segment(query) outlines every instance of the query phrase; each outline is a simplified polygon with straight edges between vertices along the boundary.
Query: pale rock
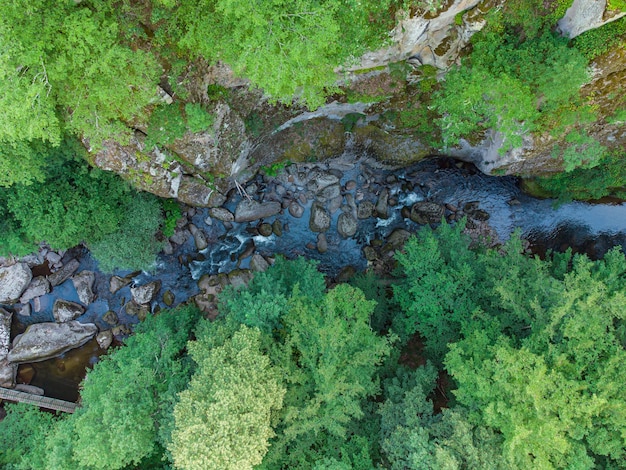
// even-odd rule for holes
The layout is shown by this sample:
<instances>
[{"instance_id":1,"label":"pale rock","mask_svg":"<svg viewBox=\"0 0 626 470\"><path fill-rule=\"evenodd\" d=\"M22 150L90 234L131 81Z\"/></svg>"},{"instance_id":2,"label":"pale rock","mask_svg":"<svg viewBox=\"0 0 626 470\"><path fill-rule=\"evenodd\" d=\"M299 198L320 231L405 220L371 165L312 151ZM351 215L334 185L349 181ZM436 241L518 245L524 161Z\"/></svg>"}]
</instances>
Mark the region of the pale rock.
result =
<instances>
[{"instance_id":1,"label":"pale rock","mask_svg":"<svg viewBox=\"0 0 626 470\"><path fill-rule=\"evenodd\" d=\"M13 348L6 357L10 362L15 364L41 361L58 356L70 350L81 346L95 336L98 330L95 324L82 324L76 321L61 323L46 322L30 325L23 334L16 338Z\"/></svg>"},{"instance_id":2,"label":"pale rock","mask_svg":"<svg viewBox=\"0 0 626 470\"><path fill-rule=\"evenodd\" d=\"M41 388L36 386L24 384L16 384L14 388L14 390L23 392L31 394L31 395L44 396L44 389Z\"/></svg>"},{"instance_id":3,"label":"pale rock","mask_svg":"<svg viewBox=\"0 0 626 470\"><path fill-rule=\"evenodd\" d=\"M97 334L96 339L97 342L100 348L104 350L108 349L109 347L112 343L113 339L113 335L111 330L107 330Z\"/></svg>"},{"instance_id":4,"label":"pale rock","mask_svg":"<svg viewBox=\"0 0 626 470\"><path fill-rule=\"evenodd\" d=\"M154 298L160 289L161 287L161 281L157 280L144 285L140 286L131 287L131 294L134 301L138 304L149 304Z\"/></svg>"},{"instance_id":5,"label":"pale rock","mask_svg":"<svg viewBox=\"0 0 626 470\"><path fill-rule=\"evenodd\" d=\"M261 203L257 201L244 198L237 206L235 212L235 221L239 223L244 222L248 222L264 218L270 217L277 214L281 211L281 204L275 201L265 202Z\"/></svg>"},{"instance_id":6,"label":"pale rock","mask_svg":"<svg viewBox=\"0 0 626 470\"><path fill-rule=\"evenodd\" d=\"M208 242L206 236L203 231L193 224L189 224L189 229L194 239L197 251L201 251L208 247Z\"/></svg>"},{"instance_id":7,"label":"pale rock","mask_svg":"<svg viewBox=\"0 0 626 470\"><path fill-rule=\"evenodd\" d=\"M311 231L316 232L323 232L327 231L330 227L331 223L331 219L330 215L326 209L322 205L317 202L314 202L311 208L311 214L309 223L309 227Z\"/></svg>"},{"instance_id":8,"label":"pale rock","mask_svg":"<svg viewBox=\"0 0 626 470\"><path fill-rule=\"evenodd\" d=\"M35 298L49 293L51 289L50 283L45 276L38 276L33 278L28 286L21 296L19 301L24 304Z\"/></svg>"},{"instance_id":9,"label":"pale rock","mask_svg":"<svg viewBox=\"0 0 626 470\"><path fill-rule=\"evenodd\" d=\"M255 272L264 272L269 266L268 262L258 253L253 255L250 261L250 269Z\"/></svg>"},{"instance_id":10,"label":"pale rock","mask_svg":"<svg viewBox=\"0 0 626 470\"><path fill-rule=\"evenodd\" d=\"M83 271L73 276L72 280L78 295L79 299L84 305L88 305L93 302L95 298L95 294L93 291L93 286L95 282L95 276L94 272L90 271Z\"/></svg>"},{"instance_id":11,"label":"pale rock","mask_svg":"<svg viewBox=\"0 0 626 470\"><path fill-rule=\"evenodd\" d=\"M116 275L115 275L111 277L110 283L110 287L109 289L111 294L113 294L120 290L122 288L130 284L131 280L132 279L124 278L120 277Z\"/></svg>"},{"instance_id":12,"label":"pale rock","mask_svg":"<svg viewBox=\"0 0 626 470\"><path fill-rule=\"evenodd\" d=\"M83 314L85 310L82 306L74 302L69 301L60 299L57 299L53 306L53 316L57 322L62 323L74 320Z\"/></svg>"},{"instance_id":13,"label":"pale rock","mask_svg":"<svg viewBox=\"0 0 626 470\"><path fill-rule=\"evenodd\" d=\"M76 259L72 259L63 266L62 268L48 276L48 279L52 287L58 286L64 282L72 276L76 272L80 265L80 264Z\"/></svg>"},{"instance_id":14,"label":"pale rock","mask_svg":"<svg viewBox=\"0 0 626 470\"><path fill-rule=\"evenodd\" d=\"M11 266L0 268L0 304L11 304L16 302L20 297L31 281L32 277L32 272L26 263L17 263Z\"/></svg>"}]
</instances>

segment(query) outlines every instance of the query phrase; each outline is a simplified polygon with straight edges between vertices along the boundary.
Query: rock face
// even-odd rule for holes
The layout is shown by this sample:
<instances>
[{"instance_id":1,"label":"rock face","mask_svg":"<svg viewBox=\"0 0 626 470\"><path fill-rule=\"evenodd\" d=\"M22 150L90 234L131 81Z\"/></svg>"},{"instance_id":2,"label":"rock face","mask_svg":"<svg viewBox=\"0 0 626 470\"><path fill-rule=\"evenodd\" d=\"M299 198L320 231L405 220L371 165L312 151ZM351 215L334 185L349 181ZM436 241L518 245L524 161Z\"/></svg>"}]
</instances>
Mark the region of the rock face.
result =
<instances>
[{"instance_id":1,"label":"rock face","mask_svg":"<svg viewBox=\"0 0 626 470\"><path fill-rule=\"evenodd\" d=\"M55 357L77 347L81 346L94 337L98 330L95 324L82 324L76 321L71 321L64 323L40 323L29 326L23 334L17 337L13 348L7 356L8 361L14 364L30 362L37 362Z\"/></svg>"},{"instance_id":2,"label":"rock face","mask_svg":"<svg viewBox=\"0 0 626 470\"><path fill-rule=\"evenodd\" d=\"M59 299L54 302L53 308L53 314L56 321L60 323L68 322L74 320L84 313L84 308L80 305L76 303L65 300Z\"/></svg>"},{"instance_id":3,"label":"rock face","mask_svg":"<svg viewBox=\"0 0 626 470\"><path fill-rule=\"evenodd\" d=\"M78 295L79 299L84 305L88 305L95 300L95 294L93 291L93 287L95 280L95 276L94 272L88 271L82 271L74 276L72 280Z\"/></svg>"},{"instance_id":4,"label":"rock face","mask_svg":"<svg viewBox=\"0 0 626 470\"><path fill-rule=\"evenodd\" d=\"M11 304L16 302L20 297L31 281L32 275L30 268L24 263L18 263L11 266L0 268L0 304Z\"/></svg>"},{"instance_id":5,"label":"rock face","mask_svg":"<svg viewBox=\"0 0 626 470\"><path fill-rule=\"evenodd\" d=\"M131 294L134 301L138 304L142 305L149 304L154 298L160 289L161 285L161 281L155 281L144 285L135 287L131 287Z\"/></svg>"},{"instance_id":6,"label":"rock face","mask_svg":"<svg viewBox=\"0 0 626 470\"><path fill-rule=\"evenodd\" d=\"M273 201L265 202L259 202L254 200L244 199L237 205L235 212L235 221L239 223L244 222L248 222L264 218L270 217L277 214L281 211L281 203Z\"/></svg>"},{"instance_id":7,"label":"rock face","mask_svg":"<svg viewBox=\"0 0 626 470\"><path fill-rule=\"evenodd\" d=\"M42 276L38 276L33 278L26 290L23 293L20 298L20 303L27 303L32 299L49 293L51 288L50 283L46 277Z\"/></svg>"}]
</instances>

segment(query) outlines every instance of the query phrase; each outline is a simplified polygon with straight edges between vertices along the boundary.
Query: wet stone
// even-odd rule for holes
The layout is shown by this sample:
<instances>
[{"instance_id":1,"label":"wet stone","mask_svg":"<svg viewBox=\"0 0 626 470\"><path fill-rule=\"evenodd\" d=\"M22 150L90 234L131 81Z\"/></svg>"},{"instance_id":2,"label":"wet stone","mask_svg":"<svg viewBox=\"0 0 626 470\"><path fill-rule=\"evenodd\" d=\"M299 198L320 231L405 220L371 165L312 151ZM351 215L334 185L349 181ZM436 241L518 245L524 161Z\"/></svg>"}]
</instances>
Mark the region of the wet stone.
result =
<instances>
[{"instance_id":1,"label":"wet stone","mask_svg":"<svg viewBox=\"0 0 626 470\"><path fill-rule=\"evenodd\" d=\"M189 224L189 229L191 233L194 238L195 245L197 250L200 251L206 249L208 246L208 242L206 236L203 231L193 224Z\"/></svg>"},{"instance_id":2,"label":"wet stone","mask_svg":"<svg viewBox=\"0 0 626 470\"><path fill-rule=\"evenodd\" d=\"M374 204L370 201L362 201L357 207L357 219L366 219L372 217L375 208Z\"/></svg>"},{"instance_id":3,"label":"wet stone","mask_svg":"<svg viewBox=\"0 0 626 470\"><path fill-rule=\"evenodd\" d=\"M352 237L356 233L358 224L357 220L353 216L350 212L345 212L340 214L338 219L337 226L338 233L345 238Z\"/></svg>"},{"instance_id":4,"label":"wet stone","mask_svg":"<svg viewBox=\"0 0 626 470\"><path fill-rule=\"evenodd\" d=\"M18 263L11 266L0 268L0 303L10 304L16 302L29 285L32 279L32 274L30 268L24 263Z\"/></svg>"},{"instance_id":5,"label":"wet stone","mask_svg":"<svg viewBox=\"0 0 626 470\"><path fill-rule=\"evenodd\" d=\"M122 288L130 284L131 280L131 279L127 278L123 278L115 275L111 277L110 284L110 293L114 294Z\"/></svg>"},{"instance_id":6,"label":"wet stone","mask_svg":"<svg viewBox=\"0 0 626 470\"><path fill-rule=\"evenodd\" d=\"M414 204L411 209L410 218L413 221L419 224L439 223L444 215L444 207L439 204L425 201L421 201Z\"/></svg>"},{"instance_id":7,"label":"wet stone","mask_svg":"<svg viewBox=\"0 0 626 470\"><path fill-rule=\"evenodd\" d=\"M104 314L104 315L102 319L106 323L113 326L118 324L119 320L117 315L114 311L110 310Z\"/></svg>"},{"instance_id":8,"label":"wet stone","mask_svg":"<svg viewBox=\"0 0 626 470\"><path fill-rule=\"evenodd\" d=\"M303 217L304 209L298 202L294 201L292 202L291 202L288 209L291 216L296 217L294 218L299 218Z\"/></svg>"},{"instance_id":9,"label":"wet stone","mask_svg":"<svg viewBox=\"0 0 626 470\"><path fill-rule=\"evenodd\" d=\"M250 269L255 272L264 272L269 267L269 263L259 254L257 253L252 256L250 263Z\"/></svg>"},{"instance_id":10,"label":"wet stone","mask_svg":"<svg viewBox=\"0 0 626 470\"><path fill-rule=\"evenodd\" d=\"M320 204L316 202L312 205L311 210L311 214L309 224L310 230L314 232L323 232L327 231L330 227L331 223L331 219L330 215L326 209Z\"/></svg>"},{"instance_id":11,"label":"wet stone","mask_svg":"<svg viewBox=\"0 0 626 470\"><path fill-rule=\"evenodd\" d=\"M272 230L274 234L278 237L282 236L283 234L283 229L282 222L278 219L276 219L272 224Z\"/></svg>"},{"instance_id":12,"label":"wet stone","mask_svg":"<svg viewBox=\"0 0 626 470\"><path fill-rule=\"evenodd\" d=\"M75 259L73 259L68 262L60 269L47 277L52 287L54 287L61 284L71 277L77 270L81 264Z\"/></svg>"},{"instance_id":13,"label":"wet stone","mask_svg":"<svg viewBox=\"0 0 626 470\"><path fill-rule=\"evenodd\" d=\"M38 276L33 278L29 285L23 293L20 298L20 303L27 303L32 299L49 293L51 288L50 283L46 277L42 276Z\"/></svg>"},{"instance_id":14,"label":"wet stone","mask_svg":"<svg viewBox=\"0 0 626 470\"><path fill-rule=\"evenodd\" d=\"M95 276L94 272L90 271L83 271L73 276L72 281L77 292L80 302L84 304L84 305L88 305L93 302L95 298L95 294L93 291L93 287L95 280Z\"/></svg>"},{"instance_id":15,"label":"wet stone","mask_svg":"<svg viewBox=\"0 0 626 470\"><path fill-rule=\"evenodd\" d=\"M138 304L147 304L151 302L154 298L159 290L161 286L161 281L157 280L141 286L131 287L131 294L134 301Z\"/></svg>"},{"instance_id":16,"label":"wet stone","mask_svg":"<svg viewBox=\"0 0 626 470\"><path fill-rule=\"evenodd\" d=\"M113 334L111 330L108 330L101 332L96 336L96 340L100 348L104 350L108 349L111 344L112 344L113 338Z\"/></svg>"},{"instance_id":17,"label":"wet stone","mask_svg":"<svg viewBox=\"0 0 626 470\"><path fill-rule=\"evenodd\" d=\"M272 227L273 226L268 223L263 223L259 225L258 230L260 235L264 237L268 237L272 235L273 231Z\"/></svg>"},{"instance_id":18,"label":"wet stone","mask_svg":"<svg viewBox=\"0 0 626 470\"><path fill-rule=\"evenodd\" d=\"M378 198L375 208L376 216L379 218L386 219L389 217L388 210L388 203L389 193L387 188L383 188Z\"/></svg>"},{"instance_id":19,"label":"wet stone","mask_svg":"<svg viewBox=\"0 0 626 470\"><path fill-rule=\"evenodd\" d=\"M369 246L364 246L363 251L365 258L369 261L373 261L377 259L377 253L375 249L373 247Z\"/></svg>"},{"instance_id":20,"label":"wet stone","mask_svg":"<svg viewBox=\"0 0 626 470\"><path fill-rule=\"evenodd\" d=\"M58 298L53 305L53 315L56 321L60 323L68 322L74 320L83 314L85 310L82 306L74 302L63 300Z\"/></svg>"},{"instance_id":21,"label":"wet stone","mask_svg":"<svg viewBox=\"0 0 626 470\"><path fill-rule=\"evenodd\" d=\"M174 294L169 290L167 290L163 295L163 302L166 306L170 307L173 305L175 298Z\"/></svg>"},{"instance_id":22,"label":"wet stone","mask_svg":"<svg viewBox=\"0 0 626 470\"><path fill-rule=\"evenodd\" d=\"M323 254L327 252L328 250L328 244L326 236L324 233L319 233L317 239L317 243L316 247L319 253Z\"/></svg>"},{"instance_id":23,"label":"wet stone","mask_svg":"<svg viewBox=\"0 0 626 470\"><path fill-rule=\"evenodd\" d=\"M352 180L349 180L345 185L345 189L348 191L352 191L352 190L356 189L357 184L356 181Z\"/></svg>"}]
</instances>

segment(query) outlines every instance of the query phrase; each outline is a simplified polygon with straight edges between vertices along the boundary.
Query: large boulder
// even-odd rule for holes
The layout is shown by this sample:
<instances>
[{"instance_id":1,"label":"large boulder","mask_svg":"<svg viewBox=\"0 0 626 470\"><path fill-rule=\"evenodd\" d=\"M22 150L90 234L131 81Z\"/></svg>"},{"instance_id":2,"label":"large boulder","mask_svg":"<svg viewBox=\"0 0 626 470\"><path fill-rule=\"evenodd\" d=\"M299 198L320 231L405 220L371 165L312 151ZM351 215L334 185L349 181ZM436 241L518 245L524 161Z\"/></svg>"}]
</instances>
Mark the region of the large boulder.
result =
<instances>
[{"instance_id":1,"label":"large boulder","mask_svg":"<svg viewBox=\"0 0 626 470\"><path fill-rule=\"evenodd\" d=\"M358 223L355 217L350 213L341 213L338 218L337 229L340 235L345 238L352 237L356 232Z\"/></svg>"},{"instance_id":2,"label":"large boulder","mask_svg":"<svg viewBox=\"0 0 626 470\"><path fill-rule=\"evenodd\" d=\"M74 276L72 279L73 283L78 295L79 299L83 304L88 305L95 300L95 294L93 291L93 287L95 280L95 276L94 272L90 271L82 271Z\"/></svg>"},{"instance_id":3,"label":"large boulder","mask_svg":"<svg viewBox=\"0 0 626 470\"><path fill-rule=\"evenodd\" d=\"M607 11L607 4L606 0L574 0L562 19L558 20L557 27L562 34L572 39L586 31L600 27L609 22L614 21L626 15L626 12L617 10Z\"/></svg>"},{"instance_id":4,"label":"large boulder","mask_svg":"<svg viewBox=\"0 0 626 470\"><path fill-rule=\"evenodd\" d=\"M16 302L20 297L31 281L32 277L32 272L26 263L17 263L11 266L0 268L0 304L11 304Z\"/></svg>"},{"instance_id":5,"label":"large boulder","mask_svg":"<svg viewBox=\"0 0 626 470\"><path fill-rule=\"evenodd\" d=\"M157 280L144 285L140 286L131 287L131 294L134 302L141 305L149 304L154 298L160 289L161 287L161 281Z\"/></svg>"},{"instance_id":6,"label":"large boulder","mask_svg":"<svg viewBox=\"0 0 626 470\"><path fill-rule=\"evenodd\" d=\"M436 203L426 201L422 201L414 204L411 209L410 216L411 220L419 224L439 223L444 215L445 211L443 206Z\"/></svg>"},{"instance_id":7,"label":"large boulder","mask_svg":"<svg viewBox=\"0 0 626 470\"><path fill-rule=\"evenodd\" d=\"M237 206L235 212L235 222L248 222L264 218L270 217L277 214L281 211L281 204L275 201L263 202L261 203L257 201L249 199L243 199Z\"/></svg>"},{"instance_id":8,"label":"large boulder","mask_svg":"<svg viewBox=\"0 0 626 470\"><path fill-rule=\"evenodd\" d=\"M80 264L76 259L72 259L65 264L62 268L47 277L52 287L54 287L61 284L71 277L77 270L79 268Z\"/></svg>"},{"instance_id":9,"label":"large boulder","mask_svg":"<svg viewBox=\"0 0 626 470\"><path fill-rule=\"evenodd\" d=\"M315 201L311 208L311 214L309 224L310 230L314 232L326 232L330 227L331 223L331 219L330 215L326 209L319 203Z\"/></svg>"},{"instance_id":10,"label":"large boulder","mask_svg":"<svg viewBox=\"0 0 626 470\"><path fill-rule=\"evenodd\" d=\"M20 298L20 303L24 304L35 298L46 294L50 292L51 287L50 283L46 277L42 276L38 276L33 278L29 285L23 293Z\"/></svg>"},{"instance_id":11,"label":"large boulder","mask_svg":"<svg viewBox=\"0 0 626 470\"><path fill-rule=\"evenodd\" d=\"M7 355L8 361L14 364L43 361L60 355L70 350L81 346L95 336L98 330L95 324L90 323L82 324L76 321L61 323L46 322L34 324L28 327L24 333L16 338L13 348Z\"/></svg>"},{"instance_id":12,"label":"large boulder","mask_svg":"<svg viewBox=\"0 0 626 470\"><path fill-rule=\"evenodd\" d=\"M74 320L83 314L85 310L82 306L74 302L69 301L60 299L57 299L53 306L53 315L56 321L60 323L66 322Z\"/></svg>"}]
</instances>

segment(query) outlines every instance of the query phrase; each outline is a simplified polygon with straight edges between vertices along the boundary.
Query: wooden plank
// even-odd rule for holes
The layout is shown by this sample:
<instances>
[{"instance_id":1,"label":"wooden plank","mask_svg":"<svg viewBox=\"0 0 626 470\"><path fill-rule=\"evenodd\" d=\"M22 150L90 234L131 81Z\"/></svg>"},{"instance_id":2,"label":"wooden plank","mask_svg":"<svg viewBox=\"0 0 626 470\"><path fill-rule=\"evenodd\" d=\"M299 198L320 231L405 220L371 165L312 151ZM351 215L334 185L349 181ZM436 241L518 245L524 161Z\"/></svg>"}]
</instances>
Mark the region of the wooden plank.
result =
<instances>
[{"instance_id":1,"label":"wooden plank","mask_svg":"<svg viewBox=\"0 0 626 470\"><path fill-rule=\"evenodd\" d=\"M18 402L25 403L48 409L70 413L74 412L78 404L49 397L31 394L24 392L11 389L0 388L0 399Z\"/></svg>"}]
</instances>

